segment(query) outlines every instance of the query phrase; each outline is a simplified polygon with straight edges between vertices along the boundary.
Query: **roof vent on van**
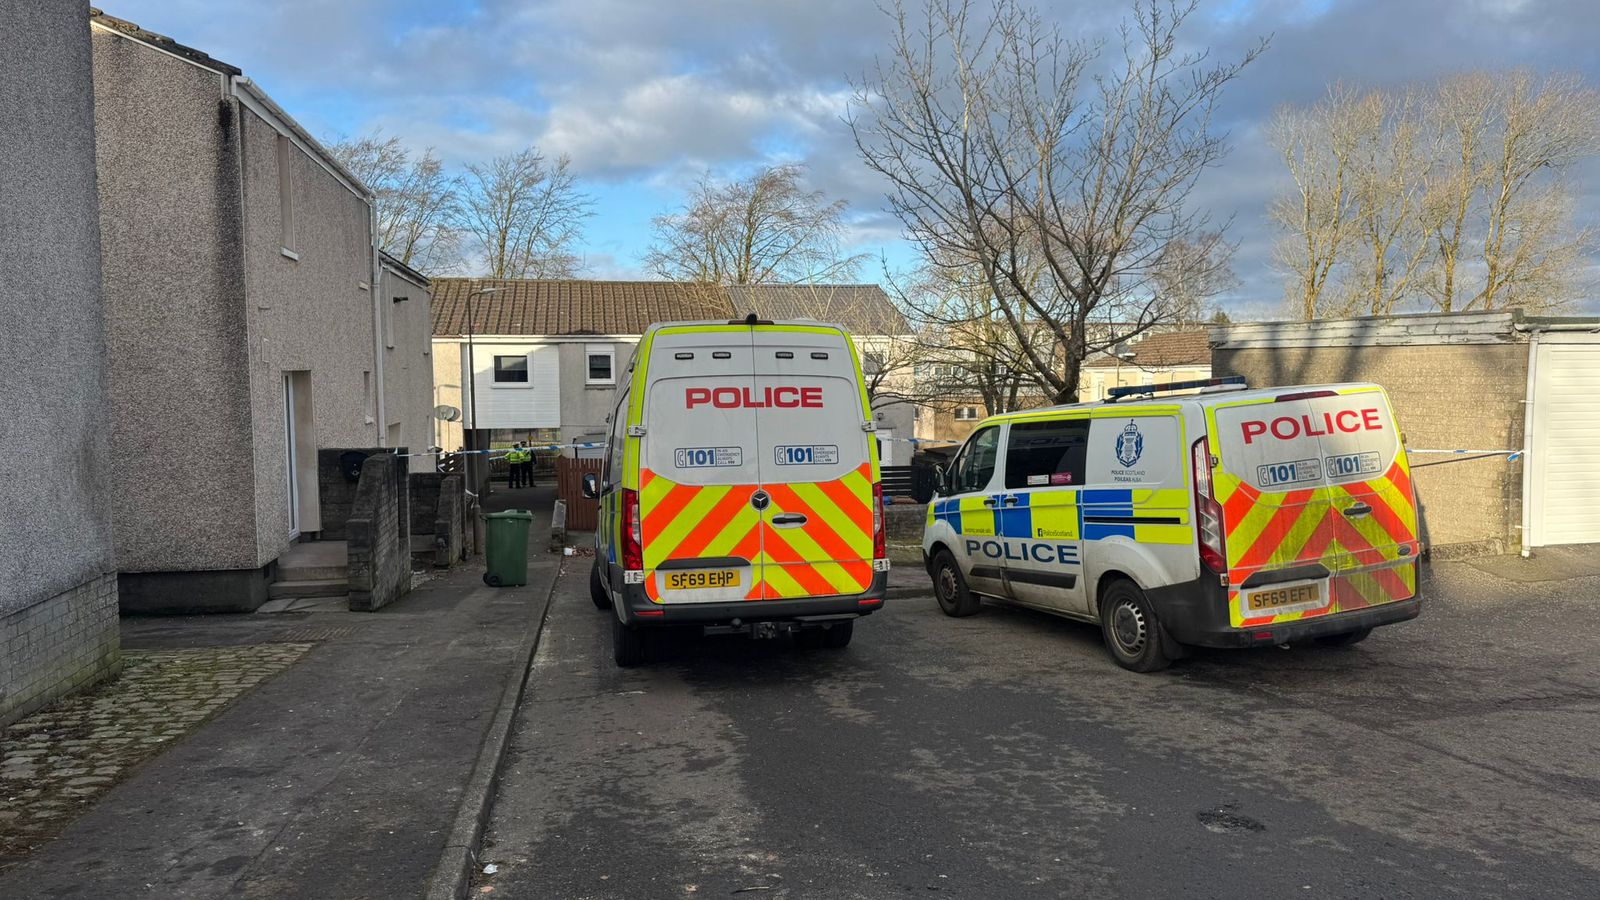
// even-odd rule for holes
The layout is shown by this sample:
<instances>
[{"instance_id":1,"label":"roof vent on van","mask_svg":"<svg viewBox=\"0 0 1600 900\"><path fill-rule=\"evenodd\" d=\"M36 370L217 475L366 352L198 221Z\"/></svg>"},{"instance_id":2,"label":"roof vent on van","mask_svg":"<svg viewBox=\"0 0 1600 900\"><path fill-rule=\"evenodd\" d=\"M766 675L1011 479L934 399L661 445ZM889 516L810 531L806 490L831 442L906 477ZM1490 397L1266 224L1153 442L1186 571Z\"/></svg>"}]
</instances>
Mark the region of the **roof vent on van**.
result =
<instances>
[{"instance_id":1,"label":"roof vent on van","mask_svg":"<svg viewBox=\"0 0 1600 900\"><path fill-rule=\"evenodd\" d=\"M1217 378L1175 382L1159 385L1136 385L1111 388L1106 392L1108 403L1141 396L1152 396L1186 390L1206 389L1221 390L1244 390L1247 386L1246 378L1236 375Z\"/></svg>"}]
</instances>

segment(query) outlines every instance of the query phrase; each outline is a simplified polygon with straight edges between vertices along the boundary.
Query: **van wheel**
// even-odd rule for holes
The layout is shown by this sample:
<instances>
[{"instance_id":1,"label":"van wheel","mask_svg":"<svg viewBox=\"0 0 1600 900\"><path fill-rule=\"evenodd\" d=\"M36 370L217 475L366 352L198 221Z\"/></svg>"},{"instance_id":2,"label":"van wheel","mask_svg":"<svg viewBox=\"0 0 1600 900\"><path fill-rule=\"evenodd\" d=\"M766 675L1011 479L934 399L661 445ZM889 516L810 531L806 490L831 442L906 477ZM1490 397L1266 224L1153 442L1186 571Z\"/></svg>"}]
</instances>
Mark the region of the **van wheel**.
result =
<instances>
[{"instance_id":1,"label":"van wheel","mask_svg":"<svg viewBox=\"0 0 1600 900\"><path fill-rule=\"evenodd\" d=\"M643 629L636 626L630 626L613 617L612 622L612 640L615 665L622 668L632 668L645 662L646 641Z\"/></svg>"},{"instance_id":2,"label":"van wheel","mask_svg":"<svg viewBox=\"0 0 1600 900\"><path fill-rule=\"evenodd\" d=\"M591 569L590 585L591 599L597 609L604 610L611 608L612 602L601 572L598 557Z\"/></svg>"},{"instance_id":3,"label":"van wheel","mask_svg":"<svg viewBox=\"0 0 1600 900\"><path fill-rule=\"evenodd\" d=\"M854 619L841 622L836 622L824 630L822 640L825 647L829 649L842 649L848 646L853 636Z\"/></svg>"},{"instance_id":4,"label":"van wheel","mask_svg":"<svg viewBox=\"0 0 1600 900\"><path fill-rule=\"evenodd\" d=\"M963 576L952 554L946 549L941 549L933 556L932 571L935 595L941 609L947 615L953 617L966 617L977 613L981 606L981 600L970 592Z\"/></svg>"},{"instance_id":5,"label":"van wheel","mask_svg":"<svg viewBox=\"0 0 1600 900\"><path fill-rule=\"evenodd\" d=\"M1372 628L1363 628L1358 630L1338 634L1319 636L1314 639L1316 643L1324 647L1339 648L1352 646L1366 639L1371 634Z\"/></svg>"},{"instance_id":6,"label":"van wheel","mask_svg":"<svg viewBox=\"0 0 1600 900\"><path fill-rule=\"evenodd\" d=\"M1165 650L1166 639L1153 608L1142 591L1130 581L1120 579L1111 583L1103 592L1100 603L1103 637L1109 653L1117 664L1132 671L1144 673L1157 671L1168 666L1171 660Z\"/></svg>"}]
</instances>

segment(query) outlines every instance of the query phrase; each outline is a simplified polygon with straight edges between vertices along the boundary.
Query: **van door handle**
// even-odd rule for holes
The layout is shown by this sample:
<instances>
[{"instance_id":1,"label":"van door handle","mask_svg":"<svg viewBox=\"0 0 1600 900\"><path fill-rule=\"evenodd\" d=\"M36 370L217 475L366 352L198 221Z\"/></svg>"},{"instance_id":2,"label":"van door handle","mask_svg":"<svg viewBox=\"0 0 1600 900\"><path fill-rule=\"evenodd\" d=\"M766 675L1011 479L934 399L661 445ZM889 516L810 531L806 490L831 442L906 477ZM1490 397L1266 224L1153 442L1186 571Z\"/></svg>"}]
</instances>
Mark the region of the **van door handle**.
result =
<instances>
[{"instance_id":1,"label":"van door handle","mask_svg":"<svg viewBox=\"0 0 1600 900\"><path fill-rule=\"evenodd\" d=\"M806 515L795 513L784 513L773 516L771 520L772 524L776 526L784 527L803 526L808 520Z\"/></svg>"},{"instance_id":2,"label":"van door handle","mask_svg":"<svg viewBox=\"0 0 1600 900\"><path fill-rule=\"evenodd\" d=\"M995 507L997 504L997 498L990 496L983 497L983 504L988 507Z\"/></svg>"},{"instance_id":3,"label":"van door handle","mask_svg":"<svg viewBox=\"0 0 1600 900\"><path fill-rule=\"evenodd\" d=\"M1358 503L1343 510L1343 514L1349 518L1356 518L1366 516L1372 512L1372 507L1364 503Z\"/></svg>"},{"instance_id":4,"label":"van door handle","mask_svg":"<svg viewBox=\"0 0 1600 900\"><path fill-rule=\"evenodd\" d=\"M1011 505L1020 505L1022 498L1018 495L1009 495L1002 498L1002 506Z\"/></svg>"}]
</instances>

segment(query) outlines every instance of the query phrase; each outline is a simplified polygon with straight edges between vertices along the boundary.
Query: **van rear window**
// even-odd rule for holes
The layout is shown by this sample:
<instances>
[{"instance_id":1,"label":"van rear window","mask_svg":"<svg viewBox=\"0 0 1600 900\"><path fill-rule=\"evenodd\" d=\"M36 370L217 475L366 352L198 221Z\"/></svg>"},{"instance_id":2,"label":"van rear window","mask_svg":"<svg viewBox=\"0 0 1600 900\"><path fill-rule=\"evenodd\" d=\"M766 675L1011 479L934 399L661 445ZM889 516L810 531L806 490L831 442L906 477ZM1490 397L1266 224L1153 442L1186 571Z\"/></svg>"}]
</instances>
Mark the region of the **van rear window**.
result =
<instances>
[{"instance_id":1,"label":"van rear window","mask_svg":"<svg viewBox=\"0 0 1600 900\"><path fill-rule=\"evenodd\" d=\"M1089 428L1089 419L1018 423L1012 424L1006 457L1005 484L1007 489L1077 485L1084 484Z\"/></svg>"}]
</instances>

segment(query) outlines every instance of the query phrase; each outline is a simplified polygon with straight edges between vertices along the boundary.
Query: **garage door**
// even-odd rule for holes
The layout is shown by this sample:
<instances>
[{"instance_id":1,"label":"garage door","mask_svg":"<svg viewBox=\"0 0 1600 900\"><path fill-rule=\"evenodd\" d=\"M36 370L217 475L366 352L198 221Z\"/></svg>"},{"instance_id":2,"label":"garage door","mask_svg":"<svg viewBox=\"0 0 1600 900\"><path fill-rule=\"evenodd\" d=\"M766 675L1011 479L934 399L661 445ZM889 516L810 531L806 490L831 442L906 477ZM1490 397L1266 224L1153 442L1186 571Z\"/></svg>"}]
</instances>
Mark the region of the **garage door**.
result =
<instances>
[{"instance_id":1,"label":"garage door","mask_svg":"<svg viewBox=\"0 0 1600 900\"><path fill-rule=\"evenodd\" d=\"M1535 359L1532 431L1529 437L1529 462L1531 473L1530 546L1600 542L1600 335L1541 333Z\"/></svg>"}]
</instances>

